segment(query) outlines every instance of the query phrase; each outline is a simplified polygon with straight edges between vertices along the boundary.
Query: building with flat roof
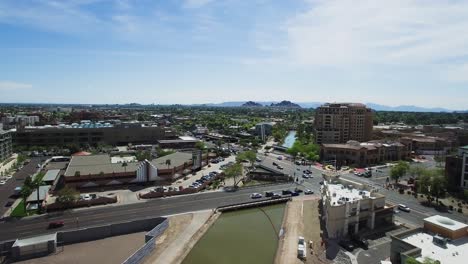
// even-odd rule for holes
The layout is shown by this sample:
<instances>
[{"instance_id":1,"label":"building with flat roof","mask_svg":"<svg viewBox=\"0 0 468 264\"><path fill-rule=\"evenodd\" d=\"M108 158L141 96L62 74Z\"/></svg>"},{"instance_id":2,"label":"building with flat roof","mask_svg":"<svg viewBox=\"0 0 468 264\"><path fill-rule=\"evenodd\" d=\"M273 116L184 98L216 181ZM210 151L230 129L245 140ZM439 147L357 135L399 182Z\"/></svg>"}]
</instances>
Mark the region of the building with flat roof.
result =
<instances>
[{"instance_id":1,"label":"building with flat roof","mask_svg":"<svg viewBox=\"0 0 468 264\"><path fill-rule=\"evenodd\" d=\"M194 167L194 159L199 162L199 166L203 166L207 164L206 159L208 155L196 155L196 153L177 152L152 160L136 161L132 159L116 159L107 154L84 156L73 156L63 175L64 183L68 186L76 188L103 187L116 185L143 184L153 182L170 183L177 179L186 175L199 168Z\"/></svg>"},{"instance_id":2,"label":"building with flat roof","mask_svg":"<svg viewBox=\"0 0 468 264\"><path fill-rule=\"evenodd\" d=\"M158 143L159 147L163 148L178 149L193 149L200 140L197 139L193 137L186 136L182 136L177 139L172 139L158 140Z\"/></svg>"},{"instance_id":3,"label":"building with flat roof","mask_svg":"<svg viewBox=\"0 0 468 264\"><path fill-rule=\"evenodd\" d=\"M11 134L9 131L5 131L1 129L0 130L0 162L2 162L7 159L11 157L12 153L12 139Z\"/></svg>"},{"instance_id":4,"label":"building with flat roof","mask_svg":"<svg viewBox=\"0 0 468 264\"><path fill-rule=\"evenodd\" d=\"M51 169L53 170L48 170L42 179L43 182L48 185L53 185L55 181L59 178L60 174L60 169Z\"/></svg>"},{"instance_id":5,"label":"building with flat roof","mask_svg":"<svg viewBox=\"0 0 468 264\"><path fill-rule=\"evenodd\" d=\"M336 160L337 166L348 166L352 165L362 167L366 167L373 164L377 164L389 161L405 160L410 158L411 152L408 146L396 141L375 140L361 143L354 141L349 141L344 144L321 144L320 153L321 160Z\"/></svg>"},{"instance_id":6,"label":"building with flat roof","mask_svg":"<svg viewBox=\"0 0 468 264\"><path fill-rule=\"evenodd\" d=\"M347 180L332 177L324 182L321 192L323 207L323 215L325 219L327 235L331 238L340 238L348 236L356 236L381 226L386 226L393 225L394 206L386 204L385 200L385 196L379 193L375 190L358 183Z\"/></svg>"},{"instance_id":7,"label":"building with flat roof","mask_svg":"<svg viewBox=\"0 0 468 264\"><path fill-rule=\"evenodd\" d=\"M162 139L170 139L175 137L175 133L167 128L155 126L147 126L140 123L123 123L114 125L109 123L83 123L81 124L51 126L33 126L21 128L13 132L13 144L20 146L62 146L71 144L84 145L96 145L100 143L112 145L125 145L129 143L136 144L153 144Z\"/></svg>"},{"instance_id":8,"label":"building with flat roof","mask_svg":"<svg viewBox=\"0 0 468 264\"><path fill-rule=\"evenodd\" d=\"M366 107L364 104L354 103L328 103L316 108L315 113L314 125L316 144L323 144L344 143L350 140L353 140L361 142L367 141L371 139L373 127L373 114L371 109Z\"/></svg>"},{"instance_id":9,"label":"building with flat roof","mask_svg":"<svg viewBox=\"0 0 468 264\"><path fill-rule=\"evenodd\" d=\"M468 225L440 215L435 215L424 219L424 226L422 227L402 231L391 236L392 240L391 245L391 259L392 263L405 263L410 256L418 261L422 262L424 258L428 258L439 261L442 264L460 264L465 263L468 258Z\"/></svg>"}]
</instances>

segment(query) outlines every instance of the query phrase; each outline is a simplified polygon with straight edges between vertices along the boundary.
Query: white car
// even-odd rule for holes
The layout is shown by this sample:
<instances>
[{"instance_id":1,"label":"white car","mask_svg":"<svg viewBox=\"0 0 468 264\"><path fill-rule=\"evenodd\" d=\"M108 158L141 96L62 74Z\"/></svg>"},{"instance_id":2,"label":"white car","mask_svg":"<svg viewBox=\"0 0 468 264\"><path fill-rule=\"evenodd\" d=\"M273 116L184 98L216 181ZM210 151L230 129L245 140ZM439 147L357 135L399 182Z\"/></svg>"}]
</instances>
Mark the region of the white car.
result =
<instances>
[{"instance_id":1,"label":"white car","mask_svg":"<svg viewBox=\"0 0 468 264\"><path fill-rule=\"evenodd\" d=\"M13 176L11 175L8 175L5 177L7 180L13 178Z\"/></svg>"},{"instance_id":2,"label":"white car","mask_svg":"<svg viewBox=\"0 0 468 264\"><path fill-rule=\"evenodd\" d=\"M398 207L398 209L402 210L400 211L410 212L410 208L405 205L401 204L399 204Z\"/></svg>"},{"instance_id":3,"label":"white car","mask_svg":"<svg viewBox=\"0 0 468 264\"><path fill-rule=\"evenodd\" d=\"M0 185L2 185L6 184L6 181L2 180L0 181Z\"/></svg>"},{"instance_id":4,"label":"white car","mask_svg":"<svg viewBox=\"0 0 468 264\"><path fill-rule=\"evenodd\" d=\"M92 200L92 197L88 194L86 194L82 196L82 199L86 201Z\"/></svg>"},{"instance_id":5,"label":"white car","mask_svg":"<svg viewBox=\"0 0 468 264\"><path fill-rule=\"evenodd\" d=\"M264 197L261 195L263 194L257 193L253 193L249 196L253 199L256 199Z\"/></svg>"},{"instance_id":6,"label":"white car","mask_svg":"<svg viewBox=\"0 0 468 264\"><path fill-rule=\"evenodd\" d=\"M304 192L305 195L310 195L315 193L311 190L309 188L308 190L307 188Z\"/></svg>"}]
</instances>

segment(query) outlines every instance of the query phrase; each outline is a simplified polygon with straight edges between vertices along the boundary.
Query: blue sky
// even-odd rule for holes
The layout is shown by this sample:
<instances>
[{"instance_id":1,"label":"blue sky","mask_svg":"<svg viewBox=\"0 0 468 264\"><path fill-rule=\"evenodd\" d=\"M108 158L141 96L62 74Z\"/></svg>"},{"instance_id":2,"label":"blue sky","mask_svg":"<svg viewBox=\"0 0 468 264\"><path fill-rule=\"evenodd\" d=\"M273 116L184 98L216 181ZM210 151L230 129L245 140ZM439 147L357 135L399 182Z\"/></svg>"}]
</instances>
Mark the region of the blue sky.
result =
<instances>
[{"instance_id":1,"label":"blue sky","mask_svg":"<svg viewBox=\"0 0 468 264\"><path fill-rule=\"evenodd\" d=\"M394 106L407 104L454 109L468 109L468 2L456 0L399 0L385 1L363 0L134 0L0 0L0 102L81 103L201 103L246 100L268 101L285 99L298 102L317 101L342 101L371 102Z\"/></svg>"}]
</instances>

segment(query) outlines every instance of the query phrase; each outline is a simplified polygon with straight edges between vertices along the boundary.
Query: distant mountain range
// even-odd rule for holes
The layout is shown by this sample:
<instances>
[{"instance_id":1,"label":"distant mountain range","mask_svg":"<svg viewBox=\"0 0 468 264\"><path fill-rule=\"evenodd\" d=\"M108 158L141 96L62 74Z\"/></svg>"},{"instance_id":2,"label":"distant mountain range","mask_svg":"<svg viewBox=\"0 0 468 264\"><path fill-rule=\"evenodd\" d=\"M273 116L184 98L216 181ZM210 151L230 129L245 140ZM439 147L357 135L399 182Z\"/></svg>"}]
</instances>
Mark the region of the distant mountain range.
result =
<instances>
[{"instance_id":1,"label":"distant mountain range","mask_svg":"<svg viewBox=\"0 0 468 264\"><path fill-rule=\"evenodd\" d=\"M468 110L460 110L460 111L443 108L432 108L409 105L393 106L388 106L379 104L371 103L366 103L367 106L374 110L379 111L390 111L413 112L453 112L468 113ZM250 101L232 101L228 102L224 102L215 104L203 104L207 106L228 107L239 107L243 106L247 107L260 106L270 106L278 104L282 102L274 101L256 101L258 102ZM303 108L316 108L324 104L323 102L295 102L291 107L295 104ZM287 107L287 105L283 105L283 107ZM283 101L284 103L289 101Z\"/></svg>"}]
</instances>

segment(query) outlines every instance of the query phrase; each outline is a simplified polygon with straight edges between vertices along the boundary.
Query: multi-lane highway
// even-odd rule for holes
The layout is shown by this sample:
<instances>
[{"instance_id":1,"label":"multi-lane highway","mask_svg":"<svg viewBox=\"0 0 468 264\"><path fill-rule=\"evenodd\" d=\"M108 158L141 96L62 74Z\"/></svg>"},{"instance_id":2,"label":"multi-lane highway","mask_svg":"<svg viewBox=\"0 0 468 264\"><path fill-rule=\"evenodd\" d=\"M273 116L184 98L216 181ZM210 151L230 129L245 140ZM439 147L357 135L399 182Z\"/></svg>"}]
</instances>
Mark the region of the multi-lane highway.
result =
<instances>
[{"instance_id":1,"label":"multi-lane highway","mask_svg":"<svg viewBox=\"0 0 468 264\"><path fill-rule=\"evenodd\" d=\"M162 216L187 212L210 209L226 205L251 201L250 194L254 192L278 191L293 188L295 184L285 184L248 188L242 189L236 192L211 192L165 198L150 200L146 202L116 206L109 206L97 208L84 209L68 211L58 214L51 214L33 219L25 219L14 222L8 222L0 223L0 241L35 235L50 233L57 230L47 230L48 223L57 220L62 220L66 223L63 229L73 229L80 227L98 225L108 223L125 221L150 217Z\"/></svg>"},{"instance_id":2,"label":"multi-lane highway","mask_svg":"<svg viewBox=\"0 0 468 264\"><path fill-rule=\"evenodd\" d=\"M106 223L125 221L150 217L161 216L215 208L221 206L250 201L250 193L256 192L263 193L267 191L280 191L286 189L293 189L298 186L296 182L285 184L245 188L233 193L223 192L210 192L150 200L146 202L123 205L106 206L95 208L72 210L38 217L34 219L25 219L13 222L0 223L0 240L7 240L52 232L56 230L47 230L48 223L55 220L62 220L66 223L63 229L74 229L78 227L98 225ZM410 213L402 212L396 215L397 220L414 225L421 225L423 218L436 214L445 215L459 221L465 222L467 218L457 213L452 214L437 212L432 208L424 207L413 197L409 195L402 195L396 192L380 188L381 192L387 197L387 202L397 204L404 203L412 209ZM311 189L319 196L322 171L314 167L304 166L296 166L291 161L279 160L274 156L261 156L263 165L276 169L272 162L280 163L284 172L298 178L302 189ZM342 177L366 184L370 184L378 187L379 183L372 178L360 178L351 174L347 174ZM302 173L306 168L313 171L313 179L302 179Z\"/></svg>"}]
</instances>

